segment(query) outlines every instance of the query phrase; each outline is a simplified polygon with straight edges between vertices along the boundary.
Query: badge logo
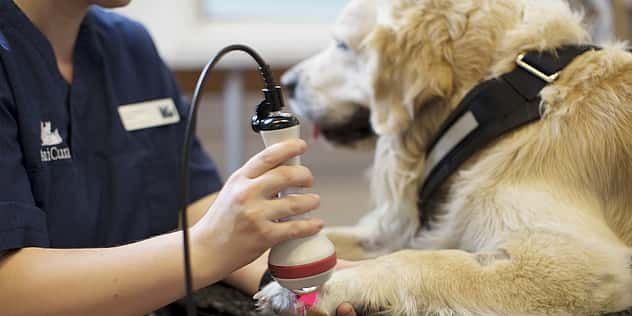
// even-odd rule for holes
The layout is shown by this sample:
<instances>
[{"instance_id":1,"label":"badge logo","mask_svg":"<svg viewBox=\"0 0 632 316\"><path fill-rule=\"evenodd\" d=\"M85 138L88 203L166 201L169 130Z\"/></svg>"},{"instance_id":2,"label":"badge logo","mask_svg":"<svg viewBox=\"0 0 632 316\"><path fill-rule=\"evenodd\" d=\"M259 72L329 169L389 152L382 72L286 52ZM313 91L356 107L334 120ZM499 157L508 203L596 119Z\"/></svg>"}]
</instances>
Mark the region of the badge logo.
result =
<instances>
[{"instance_id":1,"label":"badge logo","mask_svg":"<svg viewBox=\"0 0 632 316\"><path fill-rule=\"evenodd\" d=\"M45 162L61 160L67 160L71 159L70 149L67 147L57 146L63 143L63 139L60 134L58 129L52 129L52 123L49 121L41 121L41 140L42 148L40 152L42 162Z\"/></svg>"},{"instance_id":2,"label":"badge logo","mask_svg":"<svg viewBox=\"0 0 632 316\"><path fill-rule=\"evenodd\" d=\"M160 106L159 109L160 112L162 117L166 119L173 117L174 117L175 114L173 110L168 106Z\"/></svg>"}]
</instances>

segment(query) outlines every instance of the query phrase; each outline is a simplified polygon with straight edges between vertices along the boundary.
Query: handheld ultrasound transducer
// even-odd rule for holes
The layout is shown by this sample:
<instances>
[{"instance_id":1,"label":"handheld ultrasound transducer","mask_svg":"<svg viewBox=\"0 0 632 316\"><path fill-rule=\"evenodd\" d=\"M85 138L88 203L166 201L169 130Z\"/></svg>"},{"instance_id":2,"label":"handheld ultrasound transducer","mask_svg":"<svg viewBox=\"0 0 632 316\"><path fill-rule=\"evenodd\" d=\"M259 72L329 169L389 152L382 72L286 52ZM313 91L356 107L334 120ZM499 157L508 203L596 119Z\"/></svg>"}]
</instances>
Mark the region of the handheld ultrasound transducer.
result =
<instances>
[{"instance_id":1,"label":"handheld ultrasound transducer","mask_svg":"<svg viewBox=\"0 0 632 316\"><path fill-rule=\"evenodd\" d=\"M298 294L307 294L318 290L331 276L337 261L336 257L335 248L329 239L322 232L312 236L283 242L272 248L269 255L268 266L270 274L280 285ZM299 120L291 113L281 111L282 105L282 100L278 100L278 105L269 105L264 100L257 110L257 114L252 117L252 128L261 135L266 147L289 139L300 138L300 127ZM294 188L287 191L279 193L279 198L294 193L300 193L299 189ZM285 163L289 165L300 165L300 157L296 157ZM283 219L288 221L306 218L310 215L301 215ZM281 98L280 87L275 87L275 93ZM271 93L264 88L264 94Z\"/></svg>"},{"instance_id":2,"label":"handheld ultrasound transducer","mask_svg":"<svg viewBox=\"0 0 632 316\"><path fill-rule=\"evenodd\" d=\"M217 64L226 54L236 51L244 52L254 59L259 67L259 71L265 87L262 91L265 98L257 107L256 113L252 118L251 125L254 130L262 135L264 142L266 146L289 139L300 137L298 120L290 113L281 112L284 105L281 87L276 84L270 68L256 51L246 45L234 44L224 48L211 60L207 63L199 77L193 96L186 122L180 168L180 197L179 201L183 240L183 250L186 294L185 298L187 315L193 316L197 315L197 308L193 296L193 283L189 242L188 207L189 165L198 111L202 93L208 76ZM336 261L335 249L332 243L321 233L310 237L287 241L272 248L269 257L269 270L274 279L284 287L298 294L310 294L301 296L307 298L316 295L316 291L331 277ZM300 164L300 158L295 158L286 163L293 165ZM284 196L293 192L282 192L278 196ZM294 216L283 220L294 220Z\"/></svg>"}]
</instances>

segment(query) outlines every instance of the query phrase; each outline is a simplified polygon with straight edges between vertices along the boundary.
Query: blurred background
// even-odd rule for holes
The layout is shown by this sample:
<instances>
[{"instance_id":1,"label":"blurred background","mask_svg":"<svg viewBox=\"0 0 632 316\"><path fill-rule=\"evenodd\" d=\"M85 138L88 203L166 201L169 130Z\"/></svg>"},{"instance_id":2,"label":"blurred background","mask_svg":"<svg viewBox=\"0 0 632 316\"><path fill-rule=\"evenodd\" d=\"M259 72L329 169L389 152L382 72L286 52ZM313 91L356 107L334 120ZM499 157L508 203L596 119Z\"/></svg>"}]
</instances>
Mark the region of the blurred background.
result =
<instances>
[{"instance_id":1,"label":"blurred background","mask_svg":"<svg viewBox=\"0 0 632 316\"><path fill-rule=\"evenodd\" d=\"M225 46L234 43L242 43L254 47L273 68L279 81L282 73L294 64L314 54L330 42L330 28L336 17L348 0L277 0L271 1L247 0L134 0L129 6L118 11L143 23L151 33L162 56L174 72L185 96L191 97L198 76L204 64ZM223 61L209 79L199 116L198 135L225 178L249 157L263 148L260 137L250 129L249 118L261 98L259 91L261 86L254 62L240 53L235 53ZM310 123L303 121L303 136L310 144L310 149L303 159L304 164L311 168L316 178L316 183L312 191L321 194L322 205L317 214L330 225L354 224L369 207L367 170L372 160L372 153L351 151L332 148L320 140L311 139ZM569 0L574 8L585 11L586 23L593 33L596 42L603 43L617 39L628 39L632 29L632 0Z\"/></svg>"}]
</instances>

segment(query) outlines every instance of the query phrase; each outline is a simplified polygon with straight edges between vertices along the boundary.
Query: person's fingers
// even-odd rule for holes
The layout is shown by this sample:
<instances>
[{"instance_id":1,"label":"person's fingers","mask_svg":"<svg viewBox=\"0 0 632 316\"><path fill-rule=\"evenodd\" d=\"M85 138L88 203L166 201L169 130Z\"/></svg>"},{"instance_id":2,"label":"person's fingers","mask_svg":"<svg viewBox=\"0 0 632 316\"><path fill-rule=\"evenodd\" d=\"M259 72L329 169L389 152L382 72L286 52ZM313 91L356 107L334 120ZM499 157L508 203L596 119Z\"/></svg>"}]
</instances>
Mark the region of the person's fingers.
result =
<instances>
[{"instance_id":1,"label":"person's fingers","mask_svg":"<svg viewBox=\"0 0 632 316\"><path fill-rule=\"evenodd\" d=\"M314 180L313 175L309 169L303 166L280 166L268 171L257 178L252 180L252 182L257 188L261 197L268 198L279 192L281 192L291 187L312 187Z\"/></svg>"},{"instance_id":2,"label":"person's fingers","mask_svg":"<svg viewBox=\"0 0 632 316\"><path fill-rule=\"evenodd\" d=\"M271 241L276 244L277 243L292 239L296 239L311 236L319 232L323 228L324 224L322 220L318 219L309 219L305 220L293 220L285 222L275 223L269 223L275 226L271 233Z\"/></svg>"},{"instance_id":3,"label":"person's fingers","mask_svg":"<svg viewBox=\"0 0 632 316\"><path fill-rule=\"evenodd\" d=\"M338 316L356 316L355 310L354 309L351 304L347 303L342 303L337 307L336 314Z\"/></svg>"},{"instance_id":4,"label":"person's fingers","mask_svg":"<svg viewBox=\"0 0 632 316\"><path fill-rule=\"evenodd\" d=\"M300 215L318 208L320 204L320 196L313 194L297 194L295 195L289 195L280 199L265 201L264 208L264 217L270 220L277 220L289 217L290 216Z\"/></svg>"},{"instance_id":5,"label":"person's fingers","mask_svg":"<svg viewBox=\"0 0 632 316\"><path fill-rule=\"evenodd\" d=\"M272 145L266 148L247 161L239 171L249 178L255 178L276 167L282 164L288 160L305 152L307 145L302 139L293 139Z\"/></svg>"}]
</instances>

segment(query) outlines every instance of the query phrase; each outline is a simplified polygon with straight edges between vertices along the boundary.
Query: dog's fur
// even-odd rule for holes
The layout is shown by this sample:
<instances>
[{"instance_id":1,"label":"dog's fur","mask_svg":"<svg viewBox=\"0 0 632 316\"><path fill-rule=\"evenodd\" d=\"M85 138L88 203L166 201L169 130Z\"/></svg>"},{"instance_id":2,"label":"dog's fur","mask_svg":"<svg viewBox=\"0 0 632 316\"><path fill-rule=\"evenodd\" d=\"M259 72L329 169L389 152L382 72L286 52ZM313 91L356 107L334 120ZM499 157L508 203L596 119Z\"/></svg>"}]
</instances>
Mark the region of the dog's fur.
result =
<instances>
[{"instance_id":1,"label":"dog's fur","mask_svg":"<svg viewBox=\"0 0 632 316\"><path fill-rule=\"evenodd\" d=\"M321 126L344 126L355 111L368 108L377 138L372 179L373 210L355 227L335 228L328 232L342 259L370 259L355 267L337 272L322 290L315 311L333 316L337 305L347 300L362 311L404 315L594 315L622 310L632 306L632 154L632 56L618 44L580 56L562 71L560 78L541 92L546 110L541 120L503 137L479 152L445 183L431 210L421 210L435 214L428 229L420 226L416 204L417 193L424 170L426 149L444 120L468 91L480 82L513 70L518 53L533 50L549 50L563 45L589 43L589 36L582 26L580 15L572 12L563 0L352 0L336 25L335 37L346 44L334 45L288 72L283 80L293 86L293 108ZM285 311L293 304L287 293L273 283L257 295L270 306ZM371 144L369 136L350 145Z\"/></svg>"}]
</instances>

